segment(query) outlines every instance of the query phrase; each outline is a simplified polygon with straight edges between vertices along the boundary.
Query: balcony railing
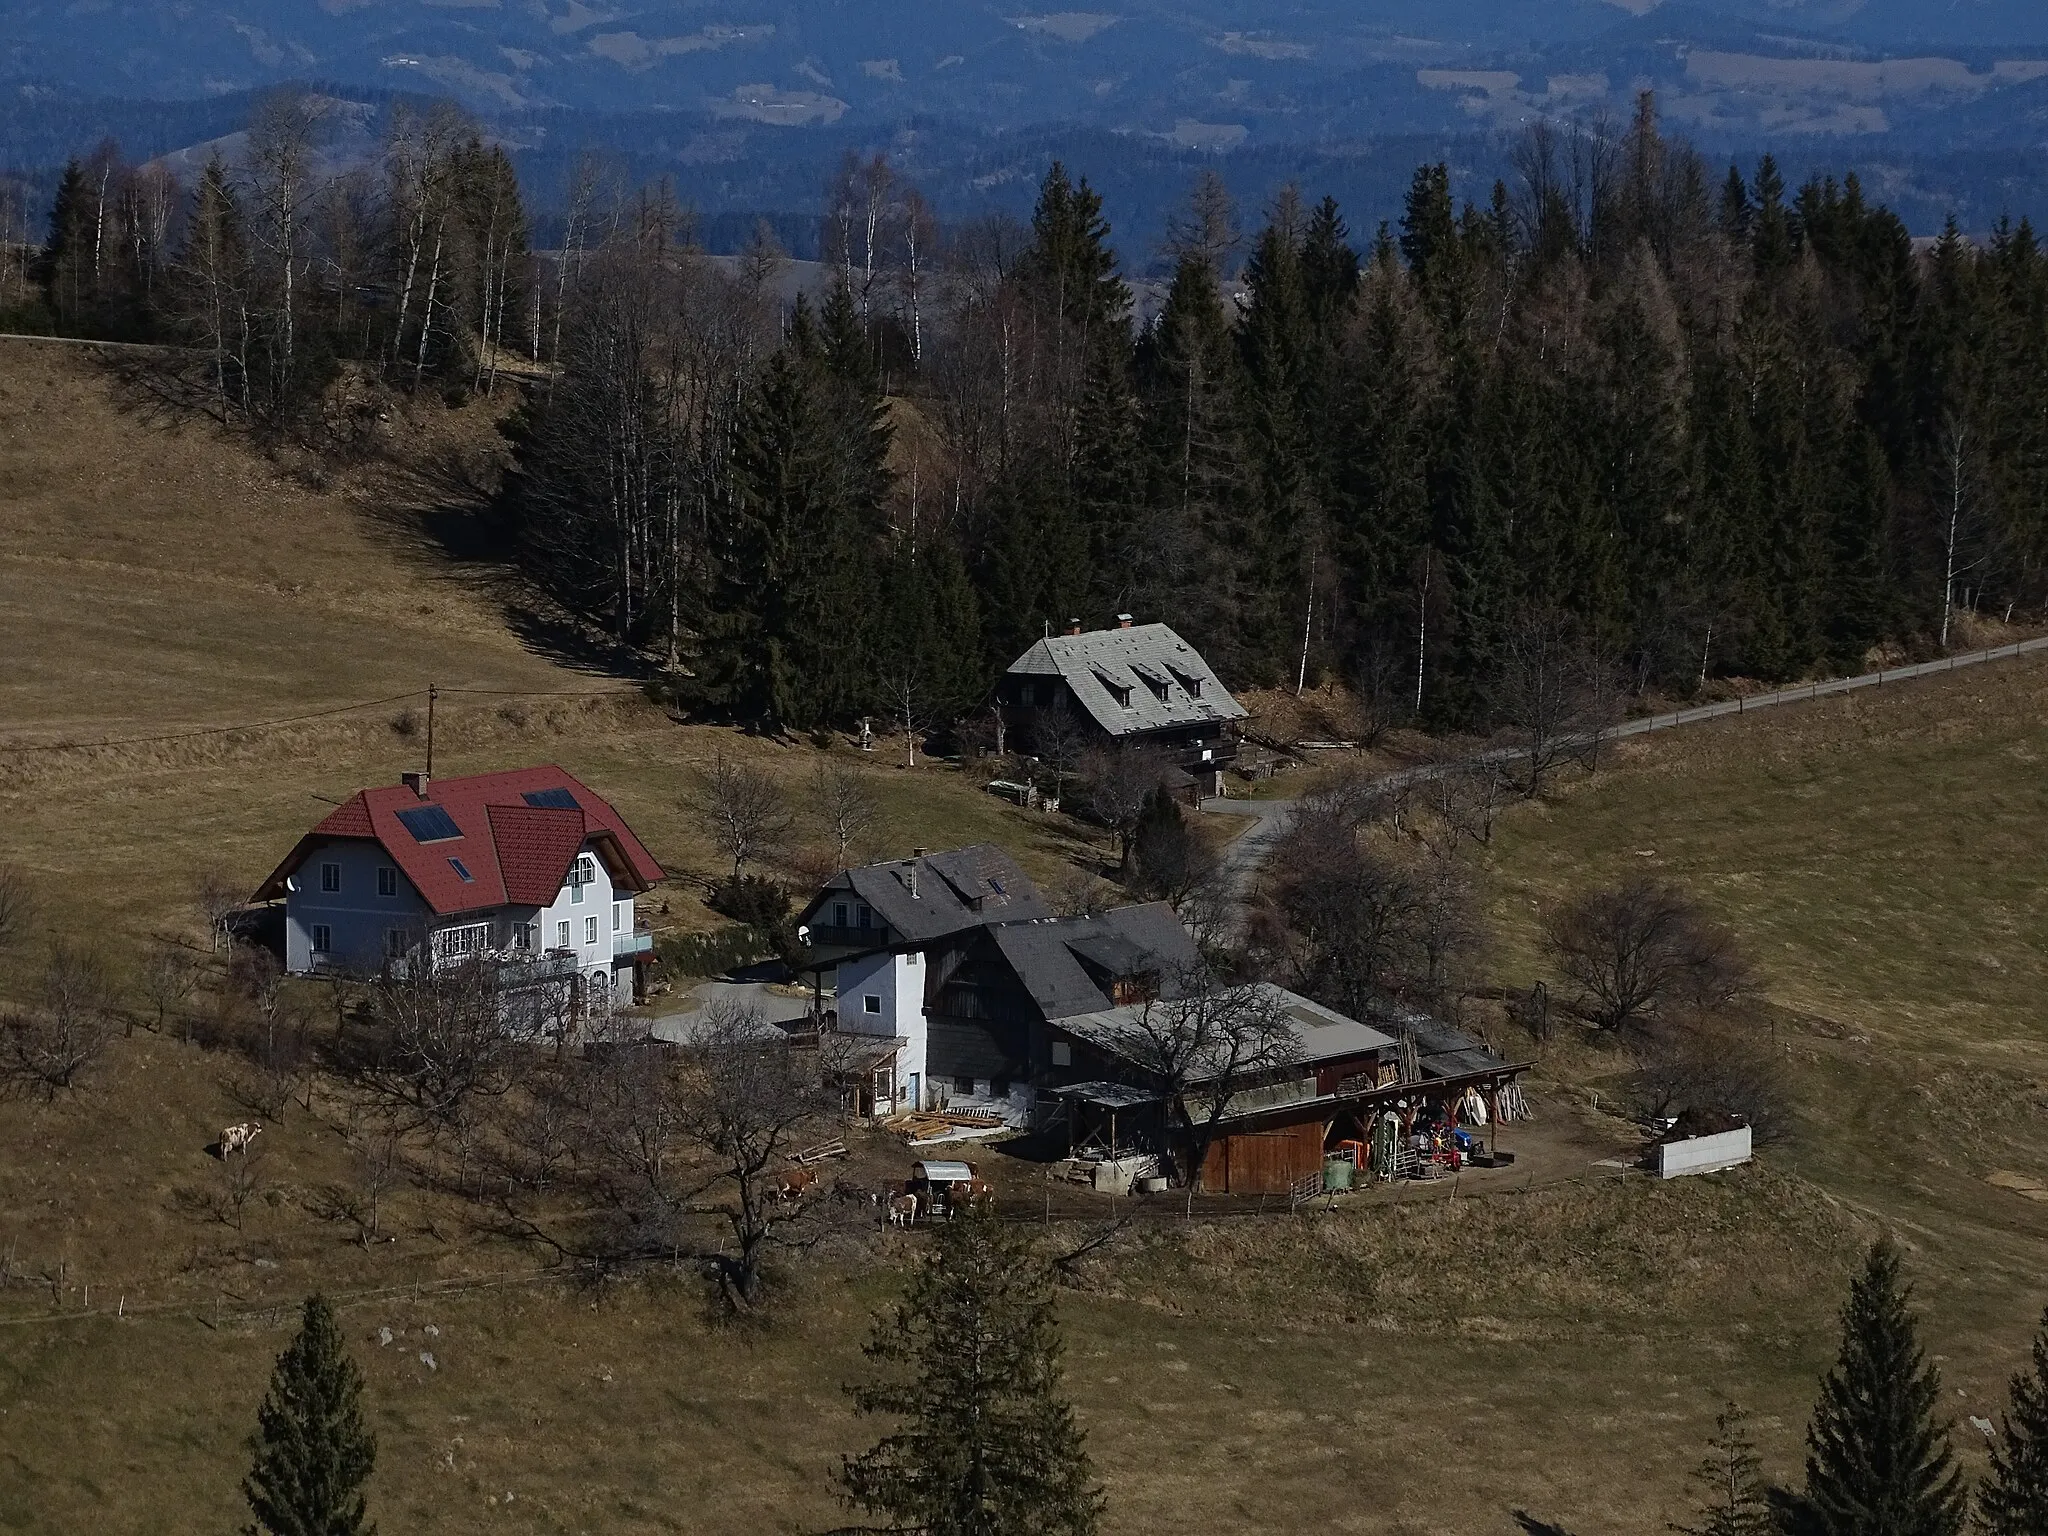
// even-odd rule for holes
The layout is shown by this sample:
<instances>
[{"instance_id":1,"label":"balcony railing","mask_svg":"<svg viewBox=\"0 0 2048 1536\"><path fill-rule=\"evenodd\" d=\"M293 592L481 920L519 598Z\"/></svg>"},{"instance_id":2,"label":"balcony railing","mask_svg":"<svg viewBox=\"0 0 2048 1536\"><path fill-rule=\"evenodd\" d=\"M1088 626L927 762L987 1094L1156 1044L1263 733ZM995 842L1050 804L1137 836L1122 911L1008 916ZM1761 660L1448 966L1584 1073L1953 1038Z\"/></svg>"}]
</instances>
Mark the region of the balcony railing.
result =
<instances>
[{"instance_id":1,"label":"balcony railing","mask_svg":"<svg viewBox=\"0 0 2048 1536\"><path fill-rule=\"evenodd\" d=\"M615 934L613 953L615 959L653 952L653 934L644 932Z\"/></svg>"}]
</instances>

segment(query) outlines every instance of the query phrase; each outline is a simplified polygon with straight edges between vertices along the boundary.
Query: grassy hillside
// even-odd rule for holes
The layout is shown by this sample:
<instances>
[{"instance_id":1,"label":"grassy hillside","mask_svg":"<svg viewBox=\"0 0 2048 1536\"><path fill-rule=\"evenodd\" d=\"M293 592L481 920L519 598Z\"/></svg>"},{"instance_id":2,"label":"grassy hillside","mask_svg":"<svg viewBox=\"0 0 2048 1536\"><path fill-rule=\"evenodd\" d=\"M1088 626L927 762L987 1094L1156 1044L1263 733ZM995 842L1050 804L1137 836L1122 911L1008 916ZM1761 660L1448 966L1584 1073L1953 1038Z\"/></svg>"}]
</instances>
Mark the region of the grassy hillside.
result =
<instances>
[{"instance_id":1,"label":"grassy hillside","mask_svg":"<svg viewBox=\"0 0 2048 1536\"><path fill-rule=\"evenodd\" d=\"M2025 854L2041 834L2048 670L2023 664L1633 744L1615 768L1509 814L1479 868L1497 936L1485 980L1521 987L1543 973L1537 922L1562 891L1643 868L1693 887L1742 933L1761 970L1801 1117L1796 1139L1741 1174L1656 1188L1591 1164L1623 1134L1588 1098L1620 1064L1578 1041L1548 1046L1537 1094L1546 1178L1487 1199L1440 1187L1404 1204L1361 1201L1330 1217L1148 1225L1115 1245L1065 1303L1073 1385L1111 1501L1110 1531L1516 1533L1518 1510L1586 1536L1634 1536L1688 1513L1686 1479L1724 1396L1752 1407L1771 1472L1789 1476L1849 1261L1880 1223L1903 1232L1956 1412L1989 1412L2040 1305L2048 1210L2011 1186L2048 1175L2042 900ZM857 1345L917 1239L845 1231L787 1274L785 1302L765 1328L717 1325L684 1275L563 1276L465 1200L413 1186L392 1198L387 1243L361 1247L332 1211L349 1100L334 1083L265 1132L262 1188L237 1226L212 1213L221 1172L201 1148L241 1109L230 1054L139 1030L79 1094L0 1110L0 1531L227 1529L255 1404L297 1298L316 1285L340 1295L383 1451L372 1494L384 1530L643 1533L820 1529L836 1520L825 1477L865 1436L839 1387L862 1368ZM215 861L252 884L328 802L421 760L410 699L259 731L46 753L19 745L147 736L325 710L439 683L507 692L448 695L437 726L439 772L558 759L615 799L672 869L714 866L684 801L693 762L744 751L800 785L817 752L669 722L473 560L466 486L488 474L488 423L440 411L389 423L389 457L317 490L201 427L170 428L118 407L109 382L77 353L0 343L0 634L18 664L0 678L0 858L32 871L51 925L103 934L121 954L149 932L191 932L190 882ZM1050 880L1080 851L1054 820L1014 811L945 767L908 771L871 763L888 811L881 849L998 837ZM860 1143L862 1170L902 1173L899 1144ZM681 881L666 892L676 924L707 920Z\"/></svg>"}]
</instances>

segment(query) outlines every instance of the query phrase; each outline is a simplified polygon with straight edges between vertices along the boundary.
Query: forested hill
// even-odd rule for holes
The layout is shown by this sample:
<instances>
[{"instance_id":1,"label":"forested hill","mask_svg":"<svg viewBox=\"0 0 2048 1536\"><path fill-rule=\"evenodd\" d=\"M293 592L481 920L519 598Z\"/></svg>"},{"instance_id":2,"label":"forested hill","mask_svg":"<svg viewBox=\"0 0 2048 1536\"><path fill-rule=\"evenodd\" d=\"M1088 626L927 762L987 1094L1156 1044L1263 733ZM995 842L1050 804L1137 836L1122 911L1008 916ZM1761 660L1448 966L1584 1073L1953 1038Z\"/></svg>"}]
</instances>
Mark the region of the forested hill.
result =
<instances>
[{"instance_id":1,"label":"forested hill","mask_svg":"<svg viewBox=\"0 0 2048 1536\"><path fill-rule=\"evenodd\" d=\"M499 505L533 580L636 653L696 710L804 729L875 711L938 726L976 710L996 672L1050 625L1127 613L1173 621L1237 685L1338 673L1371 699L1443 722L1482 722L1503 662L1541 645L1671 694L1728 673L1774 680L1859 665L1874 648L1937 650L1963 608L2038 618L2048 591L2048 263L2024 222L1975 245L1952 231L1924 252L1853 180L1785 187L1772 164L1713 168L1659 131L1650 102L1620 137L1532 132L1492 197L1459 207L1444 166L1418 168L1397 227L1352 231L1334 201L1288 192L1246 221L1207 177L1176 227L1170 288L1155 323L1135 332L1108 214L1085 180L1055 165L1027 229L995 220L945 231L883 159L846 164L821 220L835 283L817 306L781 304L772 247L720 264L693 251L682 211L657 187L629 195L582 184L559 257L532 258L512 165L450 112L402 117L377 171L322 180L301 105L284 99L253 125L245 173L215 163L185 189L158 168L75 165L36 274L56 324L183 339L188 399L264 432L303 431L337 367L418 393L504 390L509 356L536 376L511 424L518 466Z\"/></svg>"}]
</instances>

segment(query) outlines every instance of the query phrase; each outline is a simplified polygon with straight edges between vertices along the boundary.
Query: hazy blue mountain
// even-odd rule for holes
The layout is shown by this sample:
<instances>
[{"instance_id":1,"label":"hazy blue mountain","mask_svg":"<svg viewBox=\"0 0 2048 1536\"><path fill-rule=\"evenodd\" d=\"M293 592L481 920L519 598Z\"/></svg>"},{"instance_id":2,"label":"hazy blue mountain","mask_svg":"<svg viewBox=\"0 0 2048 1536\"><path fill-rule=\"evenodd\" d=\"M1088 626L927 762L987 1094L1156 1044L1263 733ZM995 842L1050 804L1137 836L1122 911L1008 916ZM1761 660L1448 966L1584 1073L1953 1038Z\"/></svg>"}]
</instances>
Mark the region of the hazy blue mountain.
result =
<instances>
[{"instance_id":1,"label":"hazy blue mountain","mask_svg":"<svg viewBox=\"0 0 2048 1536\"><path fill-rule=\"evenodd\" d=\"M1768 147L1789 164L1861 168L1921 226L1952 206L1979 220L2038 206L2048 182L2048 0L941 0L0 0L0 106L0 166L43 174L65 154L111 131L134 153L159 154L231 133L251 92L282 82L321 82L348 95L453 94L484 115L543 182L583 145L605 145L637 175L669 174L704 212L813 208L824 171L844 148L887 147L957 214L1017 202L1051 155L1087 147L1096 181L1125 182L1144 226L1201 162L1218 164L1255 199L1285 176L1358 190L1360 220L1389 211L1388 194L1424 152L1445 157L1483 192L1511 135L1536 118L1624 119L1639 88L1655 88L1667 123L1716 155L1749 160Z\"/></svg>"}]
</instances>

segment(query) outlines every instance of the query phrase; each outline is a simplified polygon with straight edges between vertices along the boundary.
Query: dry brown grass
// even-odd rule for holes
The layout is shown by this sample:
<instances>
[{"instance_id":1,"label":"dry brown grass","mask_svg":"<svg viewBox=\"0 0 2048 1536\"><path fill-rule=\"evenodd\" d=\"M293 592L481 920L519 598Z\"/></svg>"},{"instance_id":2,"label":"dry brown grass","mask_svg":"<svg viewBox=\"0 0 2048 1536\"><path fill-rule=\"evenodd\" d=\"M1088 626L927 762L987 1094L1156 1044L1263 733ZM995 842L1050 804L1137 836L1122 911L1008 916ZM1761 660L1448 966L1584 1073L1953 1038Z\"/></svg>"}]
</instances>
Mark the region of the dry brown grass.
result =
<instances>
[{"instance_id":1,"label":"dry brown grass","mask_svg":"<svg viewBox=\"0 0 2048 1536\"><path fill-rule=\"evenodd\" d=\"M1776 714L1629 748L1627 765L1511 815L1482 863L1500 935L1488 979L1522 987L1542 971L1533 935L1544 904L1588 881L1647 866L1696 889L1750 939L1804 1108L1800 1139L1744 1174L1658 1189L1598 1169L1516 1194L1132 1232L1067 1303L1070 1371L1119 1531L1513 1532L1518 1508L1587 1536L1633 1536L1687 1513L1685 1481L1723 1394L1754 1407L1770 1471L1789 1476L1847 1260L1879 1221L1903 1231L1957 1411L1986 1411L2036 1312L2048 1207L2022 1192L2043 1163L2040 1010L2042 906L2026 857L2042 826L2043 673L2016 669ZM861 1369L857 1343L917 1238L804 1265L770 1328L713 1327L688 1280L644 1271L596 1291L532 1276L539 1257L476 1228L459 1201L409 1190L392 1200L389 1243L362 1249L320 1199L347 1172L335 1089L264 1133L264 1186L236 1229L206 1211L219 1168L201 1149L239 1109L223 1054L140 1033L75 1097L0 1104L0 1247L17 1279L0 1293L0 1529L116 1532L226 1528L253 1410L294 1301L315 1284L342 1294L383 1449L373 1499L387 1531L796 1531L832 1522L826 1472L864 1437L838 1387ZM537 654L512 636L494 571L451 560L413 516L485 450L473 422L423 416L431 472L313 492L202 428L160 429L121 415L83 364L13 347L0 352L0 636L18 662L0 682L6 742L65 740L267 718L441 682L548 692L619 686ZM0 859L29 867L54 918L126 939L185 930L190 879L217 860L252 884L329 801L419 762L386 709L243 736L0 758ZM683 800L692 764L732 749L800 784L815 751L672 725L638 700L466 696L446 700L435 767L453 773L554 757L614 798L675 870L714 867ZM876 768L888 850L999 837L1050 881L1079 853L1057 821L1008 808L959 771ZM1544 1135L1597 1146L1627 1139L1573 1096L1619 1066L1605 1049L1562 1040L1545 1049ZM671 921L703 921L687 886L675 886Z\"/></svg>"}]
</instances>

